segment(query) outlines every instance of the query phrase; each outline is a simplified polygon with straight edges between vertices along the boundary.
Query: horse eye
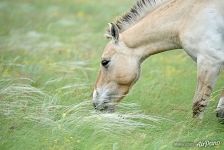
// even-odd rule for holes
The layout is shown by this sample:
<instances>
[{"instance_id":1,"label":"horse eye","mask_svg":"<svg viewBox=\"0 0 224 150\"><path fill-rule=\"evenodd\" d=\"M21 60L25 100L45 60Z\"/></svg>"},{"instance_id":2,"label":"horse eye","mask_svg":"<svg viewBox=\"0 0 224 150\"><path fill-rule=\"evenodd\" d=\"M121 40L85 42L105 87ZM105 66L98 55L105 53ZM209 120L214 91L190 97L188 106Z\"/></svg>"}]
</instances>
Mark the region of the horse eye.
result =
<instances>
[{"instance_id":1,"label":"horse eye","mask_svg":"<svg viewBox=\"0 0 224 150\"><path fill-rule=\"evenodd\" d=\"M106 68L107 68L110 61L111 60L102 60L101 63L101 65L105 67Z\"/></svg>"}]
</instances>

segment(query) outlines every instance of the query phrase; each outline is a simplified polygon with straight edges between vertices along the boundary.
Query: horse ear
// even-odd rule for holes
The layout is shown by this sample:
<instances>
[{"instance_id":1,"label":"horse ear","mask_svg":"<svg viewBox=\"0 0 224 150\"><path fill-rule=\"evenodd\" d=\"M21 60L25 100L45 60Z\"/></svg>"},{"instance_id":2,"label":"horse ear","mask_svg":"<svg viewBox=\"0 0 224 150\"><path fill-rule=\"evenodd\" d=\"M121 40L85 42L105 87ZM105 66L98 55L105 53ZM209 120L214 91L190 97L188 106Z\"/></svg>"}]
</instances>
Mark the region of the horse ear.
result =
<instances>
[{"instance_id":1,"label":"horse ear","mask_svg":"<svg viewBox=\"0 0 224 150\"><path fill-rule=\"evenodd\" d=\"M119 40L119 31L118 27L114 24L112 23L107 24L109 25L109 28L106 34L105 33L106 38L108 38L114 40L116 42L120 41Z\"/></svg>"}]
</instances>

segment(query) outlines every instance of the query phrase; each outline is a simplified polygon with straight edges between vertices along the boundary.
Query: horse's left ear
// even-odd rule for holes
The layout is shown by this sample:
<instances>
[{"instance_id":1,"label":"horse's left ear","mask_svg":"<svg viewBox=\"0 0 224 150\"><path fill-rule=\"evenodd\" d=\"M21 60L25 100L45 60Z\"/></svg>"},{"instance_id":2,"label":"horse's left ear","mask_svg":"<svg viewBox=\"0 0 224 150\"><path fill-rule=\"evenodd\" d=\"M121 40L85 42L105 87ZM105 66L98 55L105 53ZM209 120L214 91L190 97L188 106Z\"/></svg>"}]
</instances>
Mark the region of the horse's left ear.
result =
<instances>
[{"instance_id":1,"label":"horse's left ear","mask_svg":"<svg viewBox=\"0 0 224 150\"><path fill-rule=\"evenodd\" d=\"M119 40L119 30L117 26L113 23L109 23L109 28L106 34L105 35L106 37L111 39L115 41L116 42L120 41Z\"/></svg>"}]
</instances>

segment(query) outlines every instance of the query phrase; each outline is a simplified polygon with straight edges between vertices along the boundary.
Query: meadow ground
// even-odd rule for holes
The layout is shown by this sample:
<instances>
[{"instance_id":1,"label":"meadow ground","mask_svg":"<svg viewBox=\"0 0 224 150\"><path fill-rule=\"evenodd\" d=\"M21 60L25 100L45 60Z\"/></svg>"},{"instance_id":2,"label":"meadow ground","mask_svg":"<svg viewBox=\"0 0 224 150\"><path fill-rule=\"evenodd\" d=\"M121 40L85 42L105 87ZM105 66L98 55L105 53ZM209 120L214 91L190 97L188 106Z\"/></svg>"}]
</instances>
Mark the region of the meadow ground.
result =
<instances>
[{"instance_id":1,"label":"meadow ground","mask_svg":"<svg viewBox=\"0 0 224 150\"><path fill-rule=\"evenodd\" d=\"M130 93L120 104L116 113L112 114L105 114L93 111L91 100L91 93L99 67L100 55L107 41L103 36L107 23L112 21L117 16L126 11L132 4L133 0L114 1L98 0L0 0L0 150L6 150L110 150L117 150L180 149L200 149L200 142L210 141L219 142L218 146L211 146L206 149L224 149L224 125L218 123L214 113L219 97L219 92L223 85L223 74L219 79L203 121L192 120L191 108L196 81L196 65L183 51L179 50L168 52L151 57L143 64L141 77Z\"/></svg>"}]
</instances>

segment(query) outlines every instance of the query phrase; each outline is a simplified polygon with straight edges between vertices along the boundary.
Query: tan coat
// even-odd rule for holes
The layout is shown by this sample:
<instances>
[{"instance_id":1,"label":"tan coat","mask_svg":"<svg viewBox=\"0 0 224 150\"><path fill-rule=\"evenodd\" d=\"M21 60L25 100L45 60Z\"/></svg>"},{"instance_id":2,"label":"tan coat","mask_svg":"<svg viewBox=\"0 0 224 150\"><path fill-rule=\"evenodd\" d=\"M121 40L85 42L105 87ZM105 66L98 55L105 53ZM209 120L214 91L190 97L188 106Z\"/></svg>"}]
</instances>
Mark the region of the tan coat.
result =
<instances>
[{"instance_id":1,"label":"tan coat","mask_svg":"<svg viewBox=\"0 0 224 150\"><path fill-rule=\"evenodd\" d=\"M96 109L114 109L114 104L119 101L126 95L134 83L138 80L140 72L140 65L145 59L152 55L166 51L176 49L184 49L192 58L197 63L198 73L198 81L194 99L193 102L193 116L196 117L202 118L204 109L208 104L208 100L210 96L216 80L221 68L224 64L224 1L220 0L166 0L160 4L151 4L152 0L139 0L133 9L114 23L111 23L107 34L105 35L112 40L107 45L102 55L102 61L101 70L96 83L93 96L93 102ZM224 110L224 100L220 102L221 113Z\"/></svg>"}]
</instances>

